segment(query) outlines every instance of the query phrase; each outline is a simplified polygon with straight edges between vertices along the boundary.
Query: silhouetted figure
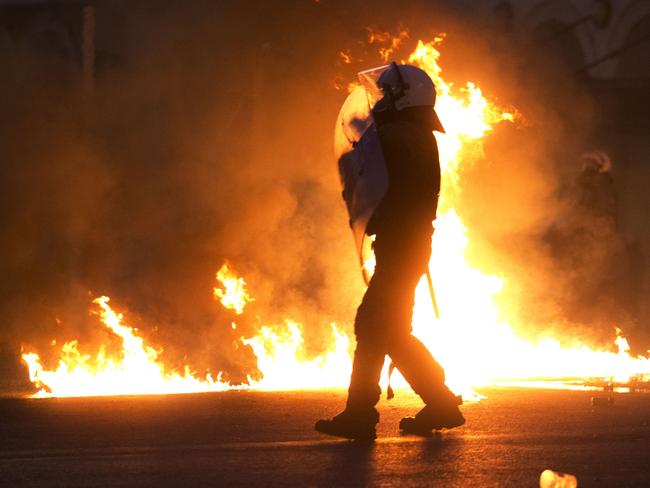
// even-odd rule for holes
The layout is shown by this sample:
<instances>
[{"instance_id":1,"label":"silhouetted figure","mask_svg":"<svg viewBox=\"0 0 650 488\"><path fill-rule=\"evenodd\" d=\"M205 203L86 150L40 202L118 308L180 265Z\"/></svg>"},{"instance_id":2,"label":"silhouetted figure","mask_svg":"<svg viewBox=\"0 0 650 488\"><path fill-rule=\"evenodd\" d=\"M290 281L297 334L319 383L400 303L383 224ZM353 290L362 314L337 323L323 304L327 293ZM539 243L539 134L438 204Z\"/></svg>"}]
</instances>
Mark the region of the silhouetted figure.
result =
<instances>
[{"instance_id":1,"label":"silhouetted figure","mask_svg":"<svg viewBox=\"0 0 650 488\"><path fill-rule=\"evenodd\" d=\"M639 311L638 298L639 266L634 266L634 247L628 245L618 221L618 198L611 170L611 161L605 152L593 151L581 155L579 169L566 185L561 194L566 202L565 210L546 233L546 239L549 244L558 269L565 274L566 290L557 298L565 319L578 324L588 324L592 329L601 331L603 338L611 336L615 325L621 327L628 336L633 329ZM636 255L637 262L642 258Z\"/></svg>"},{"instance_id":2,"label":"silhouetted figure","mask_svg":"<svg viewBox=\"0 0 650 488\"><path fill-rule=\"evenodd\" d=\"M405 432L428 434L433 429L450 428L462 425L465 421L458 407L460 400L446 387L444 371L424 345L412 335L411 323L415 288L427 268L431 252L432 222L435 218L440 188L440 167L437 146L432 131L443 129L433 109L435 101L435 86L425 72L412 66L391 64L376 80L382 96L371 111L375 123L365 130L376 132L385 164L388 182L385 194L374 211L365 231L367 235L375 235L374 247L376 267L355 319L356 348L346 407L344 411L330 420L321 420L316 423L316 430L327 434L356 439L373 439L379 416L375 406L380 397L379 378L387 354L395 365L426 405L415 417L402 419L399 427Z\"/></svg>"}]
</instances>

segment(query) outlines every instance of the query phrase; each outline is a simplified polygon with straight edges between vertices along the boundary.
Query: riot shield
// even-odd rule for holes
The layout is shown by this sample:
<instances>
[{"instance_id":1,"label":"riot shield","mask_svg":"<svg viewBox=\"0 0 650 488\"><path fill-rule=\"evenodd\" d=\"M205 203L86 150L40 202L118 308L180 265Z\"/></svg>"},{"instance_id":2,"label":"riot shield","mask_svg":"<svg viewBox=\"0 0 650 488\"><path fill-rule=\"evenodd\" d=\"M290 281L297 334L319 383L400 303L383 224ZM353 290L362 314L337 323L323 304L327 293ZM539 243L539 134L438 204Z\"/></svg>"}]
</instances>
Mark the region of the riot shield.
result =
<instances>
[{"instance_id":1,"label":"riot shield","mask_svg":"<svg viewBox=\"0 0 650 488\"><path fill-rule=\"evenodd\" d=\"M335 152L342 189L342 195L347 207L349 222L354 238L364 277L368 281L368 271L364 265L371 257L371 241L366 231L370 218L386 192L388 185L388 176L382 151L376 128L373 122L370 106L373 97L364 86L359 86L352 91L344 102L337 119L335 130Z\"/></svg>"}]
</instances>

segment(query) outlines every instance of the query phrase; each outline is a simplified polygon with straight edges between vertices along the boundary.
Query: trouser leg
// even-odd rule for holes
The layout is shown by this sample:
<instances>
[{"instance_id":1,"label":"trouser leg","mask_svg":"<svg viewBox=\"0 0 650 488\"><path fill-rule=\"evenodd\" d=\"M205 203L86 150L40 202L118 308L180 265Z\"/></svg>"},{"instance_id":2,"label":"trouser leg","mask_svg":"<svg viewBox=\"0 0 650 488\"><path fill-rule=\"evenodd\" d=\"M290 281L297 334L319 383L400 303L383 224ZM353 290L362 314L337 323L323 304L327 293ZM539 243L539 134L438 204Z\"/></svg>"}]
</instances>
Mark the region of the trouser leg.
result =
<instances>
[{"instance_id":1,"label":"trouser leg","mask_svg":"<svg viewBox=\"0 0 650 488\"><path fill-rule=\"evenodd\" d=\"M357 345L354 356L352 372L348 393L348 397L346 409L352 411L363 413L367 411L372 410L380 399L381 391L379 384L380 377L385 357L385 352L372 342L365 340L362 337L357 339Z\"/></svg>"},{"instance_id":2,"label":"trouser leg","mask_svg":"<svg viewBox=\"0 0 650 488\"><path fill-rule=\"evenodd\" d=\"M357 343L349 392L348 407L369 408L378 402L381 391L378 384L385 355L389 354L413 389L427 404L451 393L444 383L444 371L421 342L411 335L411 323L415 287L427 266L430 253L430 229L420 232L379 236L375 242L376 268L357 313L355 324Z\"/></svg>"},{"instance_id":3,"label":"trouser leg","mask_svg":"<svg viewBox=\"0 0 650 488\"><path fill-rule=\"evenodd\" d=\"M445 383L445 375L443 369L424 345L411 334L392 341L388 353L398 369L412 388L422 399L426 405L434 405L452 400L454 396Z\"/></svg>"},{"instance_id":4,"label":"trouser leg","mask_svg":"<svg viewBox=\"0 0 650 488\"><path fill-rule=\"evenodd\" d=\"M355 319L355 333L357 344L354 356L351 379L348 394L347 409L365 411L373 409L380 397L381 391L379 384L380 377L386 353L385 342L385 328L382 320L386 315L386 305L390 302L387 294L390 290L386 285L386 281L381 270L378 270L371 280L357 312Z\"/></svg>"}]
</instances>

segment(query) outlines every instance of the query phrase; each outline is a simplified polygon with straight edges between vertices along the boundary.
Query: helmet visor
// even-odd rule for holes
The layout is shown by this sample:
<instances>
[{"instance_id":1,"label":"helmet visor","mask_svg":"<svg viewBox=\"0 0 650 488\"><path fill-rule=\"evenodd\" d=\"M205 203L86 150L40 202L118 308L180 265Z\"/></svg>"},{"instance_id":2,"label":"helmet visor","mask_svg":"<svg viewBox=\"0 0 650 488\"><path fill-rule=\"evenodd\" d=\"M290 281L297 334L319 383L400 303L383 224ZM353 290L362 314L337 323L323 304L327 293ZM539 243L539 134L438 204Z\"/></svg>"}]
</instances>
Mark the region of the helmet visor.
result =
<instances>
[{"instance_id":1,"label":"helmet visor","mask_svg":"<svg viewBox=\"0 0 650 488\"><path fill-rule=\"evenodd\" d=\"M372 110L378 101L384 97L384 94L378 85L377 82L382 74L392 66L388 64L382 66L362 71L358 73L358 80L365 90L370 110Z\"/></svg>"},{"instance_id":2,"label":"helmet visor","mask_svg":"<svg viewBox=\"0 0 650 488\"><path fill-rule=\"evenodd\" d=\"M385 96L385 94L378 84L378 81L382 75L393 67L394 63L388 64L362 71L358 73L358 79L366 94L369 109L372 111L377 103ZM444 128L435 110L433 110L433 130L438 132L445 133Z\"/></svg>"}]
</instances>

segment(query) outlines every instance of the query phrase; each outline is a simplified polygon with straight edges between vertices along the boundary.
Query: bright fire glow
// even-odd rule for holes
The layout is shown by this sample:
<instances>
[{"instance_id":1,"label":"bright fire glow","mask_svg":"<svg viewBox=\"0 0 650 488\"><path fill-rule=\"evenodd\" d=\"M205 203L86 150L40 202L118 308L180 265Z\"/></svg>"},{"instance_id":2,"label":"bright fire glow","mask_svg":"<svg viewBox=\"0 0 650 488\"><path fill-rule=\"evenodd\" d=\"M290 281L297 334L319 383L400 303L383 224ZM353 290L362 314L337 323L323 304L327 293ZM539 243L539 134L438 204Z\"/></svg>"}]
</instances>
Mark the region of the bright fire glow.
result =
<instances>
[{"instance_id":1,"label":"bright fire glow","mask_svg":"<svg viewBox=\"0 0 650 488\"><path fill-rule=\"evenodd\" d=\"M263 374L263 378L258 382L250 382L253 388L263 390L291 390L307 388L324 388L343 385L349 378L351 371L351 366L348 337L332 324L333 349L324 355L313 358L301 358L303 340L301 326L289 320L279 332L269 327L262 327L259 334L250 339L244 339L244 343L251 346L258 360L258 368Z\"/></svg>"},{"instance_id":2,"label":"bright fire glow","mask_svg":"<svg viewBox=\"0 0 650 488\"><path fill-rule=\"evenodd\" d=\"M246 290L246 283L243 278L237 276L230 268L226 262L218 271L216 277L224 289L216 287L213 290L214 297L220 301L225 308L233 310L238 314L242 314L247 303L254 300Z\"/></svg>"},{"instance_id":3,"label":"bright fire glow","mask_svg":"<svg viewBox=\"0 0 650 488\"><path fill-rule=\"evenodd\" d=\"M437 134L443 173L443 186L430 266L441 319L435 319L427 284L424 278L417 287L413 323L414 331L446 369L449 386L459 393L465 393L472 387L488 385L508 380L513 384L548 385L539 381L568 378L602 378L625 382L634 376L650 374L650 358L632 357L621 331L617 329L616 352L599 351L577 343L568 348L553 337L534 343L518 336L510 325L502 321L494 298L502 289L508 277L488 275L470 266L466 259L468 243L467 230L454 208L460 163L469 156L482 156L483 138L499 122L516 120L514 110L502 111L484 97L479 87L470 82L458 90L442 78L438 47L443 38L438 38L430 43L420 42L407 61L423 68L434 80L438 93L436 109L446 130L446 134ZM108 297L95 300L103 324L123 341L122 357L106 358L103 348L94 356L80 354L75 341L65 344L56 371L45 371L36 353L24 354L33 383L42 389L41 396L73 396L211 391L227 389L229 385L211 377L200 378L187 370L182 374L166 372L155 350L145 344L132 328L122 324L122 316L108 307ZM347 386L351 369L350 342L346 334L332 324L332 339L329 351L318 357L307 357L303 350L302 326L288 319L285 324L278 326L262 326L254 337L242 338L242 343L252 347L263 379L251 382L250 388L265 390L280 390ZM245 282L225 263L216 275L220 285L214 289L214 296L226 308L240 315L253 299L247 291ZM397 373L392 381L395 386L407 386ZM393 49L402 41L402 37L389 47Z\"/></svg>"},{"instance_id":4,"label":"bright fire glow","mask_svg":"<svg viewBox=\"0 0 650 488\"><path fill-rule=\"evenodd\" d=\"M134 329L122 323L124 317L109 307L109 297L99 297L92 302L98 307L97 313L103 325L122 340L122 357L110 358L106 357L103 345L94 356L80 353L77 341L68 342L63 346L57 369L48 372L43 367L37 353L29 353L22 355L29 368L30 381L41 390L35 396L44 397L52 396L61 397L147 394L174 393L187 393L201 391L222 391L229 388L229 385L220 381L220 374L215 380L209 375L200 380L186 368L182 375L175 372L167 372L164 366L158 360L158 352L144 343L143 339L135 334Z\"/></svg>"}]
</instances>

